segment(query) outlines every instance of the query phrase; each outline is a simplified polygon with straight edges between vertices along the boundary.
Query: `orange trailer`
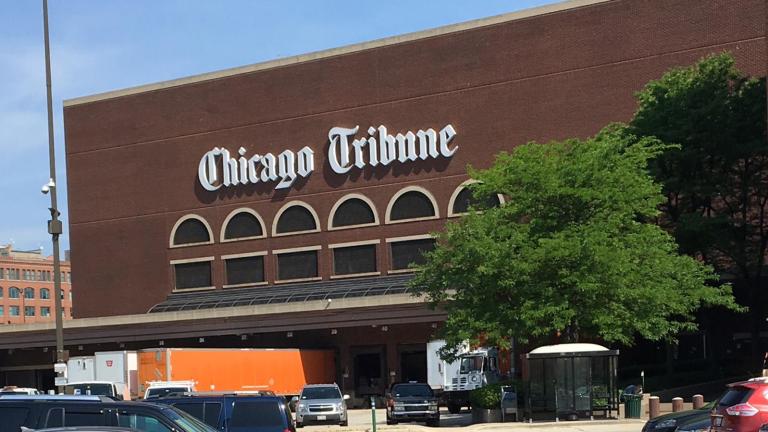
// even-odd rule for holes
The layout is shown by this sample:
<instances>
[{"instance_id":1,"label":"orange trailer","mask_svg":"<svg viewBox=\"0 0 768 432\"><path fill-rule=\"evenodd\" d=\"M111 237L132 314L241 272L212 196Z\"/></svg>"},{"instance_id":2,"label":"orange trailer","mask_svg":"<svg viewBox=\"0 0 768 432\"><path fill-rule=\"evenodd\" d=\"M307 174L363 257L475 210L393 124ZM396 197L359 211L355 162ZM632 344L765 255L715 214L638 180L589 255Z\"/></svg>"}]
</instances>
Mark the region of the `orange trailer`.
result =
<instances>
[{"instance_id":1,"label":"orange trailer","mask_svg":"<svg viewBox=\"0 0 768 432\"><path fill-rule=\"evenodd\" d=\"M195 381L196 391L246 391L269 390L281 395L297 395L305 384L335 383L336 378L335 353L331 350L279 349L216 349L162 348L161 349L141 350L138 354L138 371L141 394L151 381Z\"/></svg>"}]
</instances>

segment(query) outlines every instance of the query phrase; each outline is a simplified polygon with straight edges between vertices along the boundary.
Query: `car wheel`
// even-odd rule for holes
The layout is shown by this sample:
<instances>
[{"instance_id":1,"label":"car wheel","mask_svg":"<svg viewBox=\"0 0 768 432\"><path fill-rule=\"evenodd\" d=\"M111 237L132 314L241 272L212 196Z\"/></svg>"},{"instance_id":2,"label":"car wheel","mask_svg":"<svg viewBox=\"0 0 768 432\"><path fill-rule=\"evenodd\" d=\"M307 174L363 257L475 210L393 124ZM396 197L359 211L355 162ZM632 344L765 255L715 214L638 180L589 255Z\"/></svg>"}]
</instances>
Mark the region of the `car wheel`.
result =
<instances>
[{"instance_id":1,"label":"car wheel","mask_svg":"<svg viewBox=\"0 0 768 432\"><path fill-rule=\"evenodd\" d=\"M296 428L302 428L304 426L303 423L299 422L296 422L295 425Z\"/></svg>"},{"instance_id":2,"label":"car wheel","mask_svg":"<svg viewBox=\"0 0 768 432\"><path fill-rule=\"evenodd\" d=\"M348 420L346 420L341 422L340 421L340 426L345 427L349 426L348 425Z\"/></svg>"},{"instance_id":3,"label":"car wheel","mask_svg":"<svg viewBox=\"0 0 768 432\"><path fill-rule=\"evenodd\" d=\"M392 420L388 418L386 421L386 424L389 425L396 425L398 421Z\"/></svg>"}]
</instances>

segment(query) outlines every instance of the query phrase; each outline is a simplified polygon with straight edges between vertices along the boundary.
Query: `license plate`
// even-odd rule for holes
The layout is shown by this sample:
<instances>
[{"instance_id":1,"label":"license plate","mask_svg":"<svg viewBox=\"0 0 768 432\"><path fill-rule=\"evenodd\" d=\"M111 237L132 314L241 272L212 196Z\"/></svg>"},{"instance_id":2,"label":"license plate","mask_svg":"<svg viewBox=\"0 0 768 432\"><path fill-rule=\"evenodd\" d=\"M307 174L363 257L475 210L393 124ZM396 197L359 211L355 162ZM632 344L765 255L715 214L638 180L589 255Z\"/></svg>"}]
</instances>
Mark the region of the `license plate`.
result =
<instances>
[{"instance_id":1,"label":"license plate","mask_svg":"<svg viewBox=\"0 0 768 432\"><path fill-rule=\"evenodd\" d=\"M714 416L712 419L712 426L717 427L721 427L723 424L723 417L721 416Z\"/></svg>"},{"instance_id":2,"label":"license plate","mask_svg":"<svg viewBox=\"0 0 768 432\"><path fill-rule=\"evenodd\" d=\"M324 415L318 415L317 418L318 421L321 421L326 420L326 416Z\"/></svg>"}]
</instances>

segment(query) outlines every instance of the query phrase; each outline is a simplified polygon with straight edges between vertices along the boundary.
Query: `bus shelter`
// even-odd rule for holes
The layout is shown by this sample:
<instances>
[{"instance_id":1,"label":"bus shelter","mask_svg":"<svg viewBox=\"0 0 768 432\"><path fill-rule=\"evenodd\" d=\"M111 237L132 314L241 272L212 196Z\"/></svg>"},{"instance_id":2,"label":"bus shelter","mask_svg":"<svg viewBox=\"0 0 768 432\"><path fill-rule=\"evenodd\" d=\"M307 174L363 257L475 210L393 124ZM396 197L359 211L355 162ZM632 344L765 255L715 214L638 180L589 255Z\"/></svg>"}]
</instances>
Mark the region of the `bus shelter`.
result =
<instances>
[{"instance_id":1,"label":"bus shelter","mask_svg":"<svg viewBox=\"0 0 768 432\"><path fill-rule=\"evenodd\" d=\"M618 413L617 370L619 350L613 350L594 344L575 343L545 346L535 349L526 355L526 364L524 376L527 385L526 406L526 416L533 420L565 419L572 420L597 417L611 418Z\"/></svg>"}]
</instances>

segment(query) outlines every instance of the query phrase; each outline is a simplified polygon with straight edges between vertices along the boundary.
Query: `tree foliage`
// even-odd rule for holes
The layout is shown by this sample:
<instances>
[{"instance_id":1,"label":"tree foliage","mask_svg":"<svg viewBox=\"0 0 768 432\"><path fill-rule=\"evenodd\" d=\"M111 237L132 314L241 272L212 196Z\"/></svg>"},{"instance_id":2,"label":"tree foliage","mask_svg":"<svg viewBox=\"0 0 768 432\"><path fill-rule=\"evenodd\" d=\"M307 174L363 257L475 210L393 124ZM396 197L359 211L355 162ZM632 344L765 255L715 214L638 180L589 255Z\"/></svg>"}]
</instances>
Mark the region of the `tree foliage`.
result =
<instances>
[{"instance_id":1,"label":"tree foliage","mask_svg":"<svg viewBox=\"0 0 768 432\"><path fill-rule=\"evenodd\" d=\"M678 146L658 157L651 165L653 175L663 185L662 224L674 234L684 252L701 258L715 266L718 272L733 275L740 284L747 287L745 302L752 310L754 333L758 331L765 314L762 282L768 245L768 146L766 142L766 94L765 79L752 78L738 71L730 54L717 54L703 59L693 66L671 70L658 80L650 82L637 95L639 108L631 124L632 132L640 136L654 136L664 142Z\"/></svg>"},{"instance_id":2,"label":"tree foliage","mask_svg":"<svg viewBox=\"0 0 768 432\"><path fill-rule=\"evenodd\" d=\"M716 278L710 268L688 256L679 255L674 239L653 222L664 199L660 186L647 173L648 161L670 148L653 138L637 138L620 126L610 126L591 139L522 145L509 154L501 153L490 169L470 172L480 182L472 186L479 202L494 193L505 194L507 203L501 207L478 209L454 223L449 223L412 283L433 304L447 308L448 318L442 332L447 344L441 355L451 359L463 341L484 342L507 347L510 336L522 341L550 340L556 335L569 342L586 338L631 344L637 335L654 340L673 337L680 331L694 329L694 313L702 306L720 305L735 309L729 286L712 286Z\"/></svg>"}]
</instances>

